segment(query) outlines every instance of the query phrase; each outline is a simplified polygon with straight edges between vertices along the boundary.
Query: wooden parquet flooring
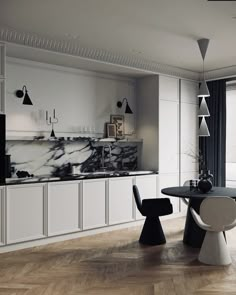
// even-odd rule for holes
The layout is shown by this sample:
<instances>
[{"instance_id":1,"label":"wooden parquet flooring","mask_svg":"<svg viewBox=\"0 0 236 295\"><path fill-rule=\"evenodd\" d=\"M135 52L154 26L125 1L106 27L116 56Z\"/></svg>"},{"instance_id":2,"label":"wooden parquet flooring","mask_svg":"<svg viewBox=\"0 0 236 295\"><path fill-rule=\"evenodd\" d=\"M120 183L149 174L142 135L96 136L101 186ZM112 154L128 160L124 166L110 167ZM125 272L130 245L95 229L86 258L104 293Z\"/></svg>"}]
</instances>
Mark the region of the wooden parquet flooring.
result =
<instances>
[{"instance_id":1,"label":"wooden parquet flooring","mask_svg":"<svg viewBox=\"0 0 236 295\"><path fill-rule=\"evenodd\" d=\"M198 295L227 294L236 294L236 228L227 233L227 239L233 262L230 266L224 267L206 266L197 261L198 250L185 246L182 242L184 223L184 218L179 218L162 222L168 243L162 246L141 246L138 242L141 226L77 239L8 253L0 254L0 295L186 295L194 294Z\"/></svg>"}]
</instances>

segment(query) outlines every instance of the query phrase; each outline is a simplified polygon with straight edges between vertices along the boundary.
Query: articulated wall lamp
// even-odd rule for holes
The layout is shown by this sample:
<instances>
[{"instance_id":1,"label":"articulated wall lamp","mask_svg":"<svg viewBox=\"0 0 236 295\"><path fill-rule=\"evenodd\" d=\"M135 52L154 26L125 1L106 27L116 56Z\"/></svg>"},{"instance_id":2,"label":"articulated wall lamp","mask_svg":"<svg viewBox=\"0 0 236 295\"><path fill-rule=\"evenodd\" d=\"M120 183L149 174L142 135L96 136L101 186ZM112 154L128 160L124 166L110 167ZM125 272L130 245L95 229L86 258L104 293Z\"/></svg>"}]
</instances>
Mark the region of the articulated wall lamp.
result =
<instances>
[{"instance_id":1,"label":"articulated wall lamp","mask_svg":"<svg viewBox=\"0 0 236 295\"><path fill-rule=\"evenodd\" d=\"M21 104L28 105L33 105L33 104L28 94L28 92L26 86L24 85L22 89L23 90L17 90L15 93L15 94L18 98L22 98L24 95L23 103Z\"/></svg>"},{"instance_id":2,"label":"articulated wall lamp","mask_svg":"<svg viewBox=\"0 0 236 295\"><path fill-rule=\"evenodd\" d=\"M122 102L120 101L117 102L117 107L120 108L121 108L124 102L126 102L126 106L125 113L129 114L133 114L133 113L128 103L128 102L127 98L123 98Z\"/></svg>"}]
</instances>

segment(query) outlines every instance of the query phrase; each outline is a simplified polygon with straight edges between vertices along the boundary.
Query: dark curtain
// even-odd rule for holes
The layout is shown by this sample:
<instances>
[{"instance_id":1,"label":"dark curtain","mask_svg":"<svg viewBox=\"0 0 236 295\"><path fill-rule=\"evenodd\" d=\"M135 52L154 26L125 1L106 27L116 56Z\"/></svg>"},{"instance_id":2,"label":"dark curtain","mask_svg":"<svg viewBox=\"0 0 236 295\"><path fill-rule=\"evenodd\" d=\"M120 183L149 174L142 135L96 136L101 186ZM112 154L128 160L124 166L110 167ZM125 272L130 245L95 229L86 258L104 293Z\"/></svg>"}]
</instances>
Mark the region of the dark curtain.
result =
<instances>
[{"instance_id":1,"label":"dark curtain","mask_svg":"<svg viewBox=\"0 0 236 295\"><path fill-rule=\"evenodd\" d=\"M199 146L200 152L203 156L206 166L210 171L213 175L213 186L225 186L225 172L226 150L226 80L218 80L216 81L212 81L207 83L210 93L210 97L206 98L206 99L210 114L210 117L206 117L206 121L209 129L210 135L209 137L199 137Z\"/></svg>"}]
</instances>

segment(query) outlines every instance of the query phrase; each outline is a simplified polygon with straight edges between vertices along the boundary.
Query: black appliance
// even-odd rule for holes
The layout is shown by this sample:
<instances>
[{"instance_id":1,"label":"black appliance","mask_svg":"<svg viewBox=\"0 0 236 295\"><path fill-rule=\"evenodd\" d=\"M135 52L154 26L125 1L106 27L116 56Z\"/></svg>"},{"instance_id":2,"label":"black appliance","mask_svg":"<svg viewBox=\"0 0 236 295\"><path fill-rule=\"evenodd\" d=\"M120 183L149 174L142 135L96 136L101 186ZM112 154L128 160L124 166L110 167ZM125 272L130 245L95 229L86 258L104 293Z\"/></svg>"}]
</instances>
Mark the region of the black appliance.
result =
<instances>
[{"instance_id":1,"label":"black appliance","mask_svg":"<svg viewBox=\"0 0 236 295\"><path fill-rule=\"evenodd\" d=\"M6 136L6 118L5 114L0 114L0 184L5 184L6 173L5 169L6 165L5 158L5 154Z\"/></svg>"}]
</instances>

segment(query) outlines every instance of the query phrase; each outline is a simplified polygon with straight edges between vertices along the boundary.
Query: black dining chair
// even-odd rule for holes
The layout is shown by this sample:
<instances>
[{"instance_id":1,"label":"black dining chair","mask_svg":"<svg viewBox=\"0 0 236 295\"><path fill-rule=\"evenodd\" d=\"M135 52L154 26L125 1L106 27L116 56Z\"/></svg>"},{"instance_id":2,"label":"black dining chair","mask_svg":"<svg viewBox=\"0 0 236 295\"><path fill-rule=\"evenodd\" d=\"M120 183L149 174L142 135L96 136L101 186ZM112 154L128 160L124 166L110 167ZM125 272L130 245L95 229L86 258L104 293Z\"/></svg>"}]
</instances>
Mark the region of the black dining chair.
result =
<instances>
[{"instance_id":1,"label":"black dining chair","mask_svg":"<svg viewBox=\"0 0 236 295\"><path fill-rule=\"evenodd\" d=\"M160 222L159 217L173 213L172 205L169 198L165 198L145 199L141 200L141 199L137 185L133 185L133 192L137 207L141 214L146 217L146 218L139 240L140 244L153 245L160 245L166 243L166 239Z\"/></svg>"}]
</instances>

